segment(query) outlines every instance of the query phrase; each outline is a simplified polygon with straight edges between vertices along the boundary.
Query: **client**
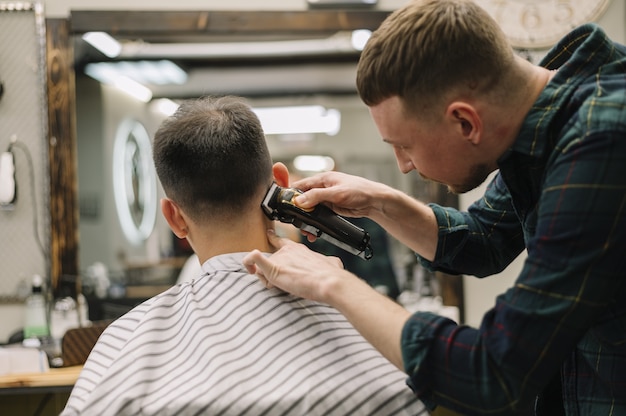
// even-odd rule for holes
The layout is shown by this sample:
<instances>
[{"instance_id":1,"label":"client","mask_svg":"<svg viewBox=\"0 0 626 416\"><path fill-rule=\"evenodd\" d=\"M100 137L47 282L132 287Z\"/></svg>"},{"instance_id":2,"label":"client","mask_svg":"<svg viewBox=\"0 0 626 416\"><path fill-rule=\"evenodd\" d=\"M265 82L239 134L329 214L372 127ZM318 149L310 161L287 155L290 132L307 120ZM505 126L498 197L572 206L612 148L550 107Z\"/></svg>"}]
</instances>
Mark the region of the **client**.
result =
<instances>
[{"instance_id":1,"label":"client","mask_svg":"<svg viewBox=\"0 0 626 416\"><path fill-rule=\"evenodd\" d=\"M258 249L269 254L274 249L268 245L267 231L275 226L263 213L260 204L273 181L282 186L288 186L289 175L285 165L272 163L259 120L247 104L238 97L206 98L184 102L176 113L163 122L155 136L153 154L156 170L166 195L161 201L162 212L175 236L187 239L202 264L203 275L173 287L138 306L110 325L101 336L86 362L62 415L175 415L349 415L417 415L427 413L406 384L406 376L369 345L338 311L326 305L296 297L274 288L266 288L256 276L248 274L241 261L248 251Z\"/></svg>"}]
</instances>

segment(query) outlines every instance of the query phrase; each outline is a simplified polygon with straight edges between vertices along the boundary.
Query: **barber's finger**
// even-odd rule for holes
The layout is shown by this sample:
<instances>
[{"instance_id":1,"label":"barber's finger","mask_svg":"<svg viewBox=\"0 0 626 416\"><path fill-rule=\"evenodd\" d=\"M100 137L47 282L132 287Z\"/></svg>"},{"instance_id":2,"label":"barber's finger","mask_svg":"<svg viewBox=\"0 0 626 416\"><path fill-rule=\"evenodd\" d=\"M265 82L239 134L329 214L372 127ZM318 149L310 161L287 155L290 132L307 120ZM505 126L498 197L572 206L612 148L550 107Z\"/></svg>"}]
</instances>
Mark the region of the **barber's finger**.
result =
<instances>
[{"instance_id":1,"label":"barber's finger","mask_svg":"<svg viewBox=\"0 0 626 416\"><path fill-rule=\"evenodd\" d=\"M309 242L314 242L317 240L317 236L309 232L303 230L302 229L301 234L306 237Z\"/></svg>"},{"instance_id":2,"label":"barber's finger","mask_svg":"<svg viewBox=\"0 0 626 416\"><path fill-rule=\"evenodd\" d=\"M269 280L267 276L270 274L268 272L272 270L273 265L265 255L256 249L246 255L243 259L243 263L249 273L254 274L258 276L262 276L267 280Z\"/></svg>"},{"instance_id":3,"label":"barber's finger","mask_svg":"<svg viewBox=\"0 0 626 416\"><path fill-rule=\"evenodd\" d=\"M274 287L265 276L262 269L256 267L255 259L258 253L262 258L266 257L259 251L255 249L255 253L250 253L243 259L243 263L247 270L251 274L255 274L259 279L264 286L268 289Z\"/></svg>"},{"instance_id":4,"label":"barber's finger","mask_svg":"<svg viewBox=\"0 0 626 416\"><path fill-rule=\"evenodd\" d=\"M253 274L257 274L258 269L257 271L256 259L260 256L258 255L263 256L261 252L258 250L253 250L244 257L242 262L248 273Z\"/></svg>"}]
</instances>

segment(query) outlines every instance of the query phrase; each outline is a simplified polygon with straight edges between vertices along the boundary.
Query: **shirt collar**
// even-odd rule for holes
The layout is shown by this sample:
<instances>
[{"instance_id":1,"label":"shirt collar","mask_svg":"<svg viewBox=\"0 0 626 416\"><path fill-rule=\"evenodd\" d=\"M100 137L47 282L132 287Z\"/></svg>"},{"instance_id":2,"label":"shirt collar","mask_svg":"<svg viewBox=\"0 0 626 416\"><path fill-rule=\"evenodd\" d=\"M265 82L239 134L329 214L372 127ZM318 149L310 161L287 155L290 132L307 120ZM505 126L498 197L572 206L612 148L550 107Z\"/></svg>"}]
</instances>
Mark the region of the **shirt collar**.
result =
<instances>
[{"instance_id":1,"label":"shirt collar","mask_svg":"<svg viewBox=\"0 0 626 416\"><path fill-rule=\"evenodd\" d=\"M588 24L576 28L560 41L545 57L539 64L545 68L558 71L544 89L529 112L512 147L499 160L504 161L513 151L536 157L541 157L546 149L546 145L554 135L560 131L551 131L552 124L559 111L567 107L568 100L579 85L583 83L588 77L594 75L602 64L609 58L613 49L613 44L600 27L594 24Z\"/></svg>"},{"instance_id":2,"label":"shirt collar","mask_svg":"<svg viewBox=\"0 0 626 416\"><path fill-rule=\"evenodd\" d=\"M217 272L241 271L244 272L245 268L243 265L243 259L249 252L234 252L236 253L231 253L219 255L209 258L202 266L202 270L207 274L211 274ZM270 253L263 253L268 257Z\"/></svg>"}]
</instances>

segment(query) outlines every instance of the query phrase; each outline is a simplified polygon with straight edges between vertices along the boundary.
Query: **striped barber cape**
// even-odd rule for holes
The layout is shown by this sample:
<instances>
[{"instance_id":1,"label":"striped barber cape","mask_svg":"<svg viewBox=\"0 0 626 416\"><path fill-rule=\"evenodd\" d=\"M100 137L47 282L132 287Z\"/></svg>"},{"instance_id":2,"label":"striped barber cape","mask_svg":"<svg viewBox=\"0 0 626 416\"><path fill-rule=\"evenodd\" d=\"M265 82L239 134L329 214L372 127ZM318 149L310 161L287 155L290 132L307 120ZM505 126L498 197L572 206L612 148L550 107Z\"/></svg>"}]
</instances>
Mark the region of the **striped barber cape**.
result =
<instances>
[{"instance_id":1,"label":"striped barber cape","mask_svg":"<svg viewBox=\"0 0 626 416\"><path fill-rule=\"evenodd\" d=\"M176 286L136 307L107 327L92 351L71 394L62 415L326 415L425 415L427 410L406 385L406 376L377 352L347 321L338 311L326 305L292 296L276 289L265 289L256 276L248 274L242 264L244 252L213 257L203 265L204 276Z\"/></svg>"}]
</instances>

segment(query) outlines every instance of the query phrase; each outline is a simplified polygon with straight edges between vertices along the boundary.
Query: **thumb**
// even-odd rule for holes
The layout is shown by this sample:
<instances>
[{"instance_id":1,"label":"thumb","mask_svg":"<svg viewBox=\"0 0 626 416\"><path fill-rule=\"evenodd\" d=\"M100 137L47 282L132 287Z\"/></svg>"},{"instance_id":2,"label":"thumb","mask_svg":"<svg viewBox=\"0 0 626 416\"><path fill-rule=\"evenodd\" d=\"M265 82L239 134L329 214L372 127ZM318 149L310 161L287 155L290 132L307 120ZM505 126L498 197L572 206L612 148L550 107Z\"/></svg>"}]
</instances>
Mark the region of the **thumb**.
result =
<instances>
[{"instance_id":1,"label":"thumb","mask_svg":"<svg viewBox=\"0 0 626 416\"><path fill-rule=\"evenodd\" d=\"M299 195L295 198L295 204L299 207L305 209L311 208L315 206L317 204L315 200L314 196L312 193L313 189Z\"/></svg>"}]
</instances>

